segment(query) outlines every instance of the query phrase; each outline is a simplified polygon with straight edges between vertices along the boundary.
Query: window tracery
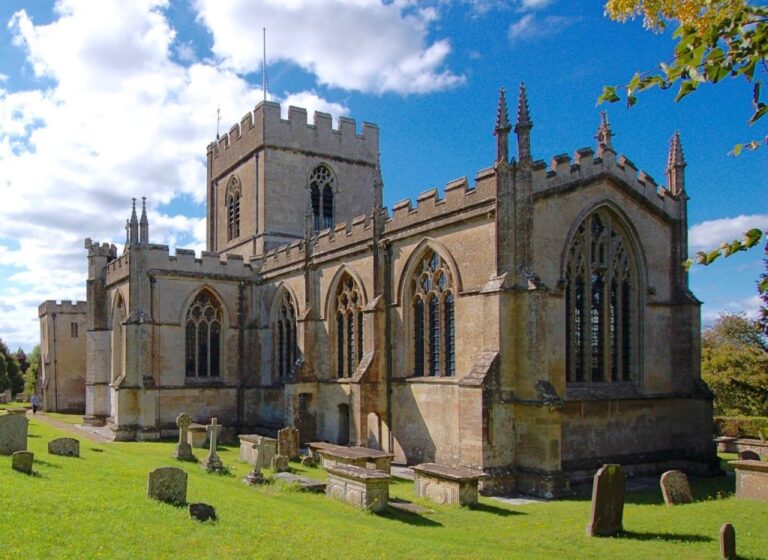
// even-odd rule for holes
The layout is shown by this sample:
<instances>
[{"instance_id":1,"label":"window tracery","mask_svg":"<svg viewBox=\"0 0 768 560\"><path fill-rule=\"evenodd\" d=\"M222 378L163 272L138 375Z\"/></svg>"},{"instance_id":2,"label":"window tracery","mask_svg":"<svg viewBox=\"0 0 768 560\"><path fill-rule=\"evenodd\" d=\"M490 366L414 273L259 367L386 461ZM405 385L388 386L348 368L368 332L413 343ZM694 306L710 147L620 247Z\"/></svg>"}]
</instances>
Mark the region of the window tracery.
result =
<instances>
[{"instance_id":1,"label":"window tracery","mask_svg":"<svg viewBox=\"0 0 768 560\"><path fill-rule=\"evenodd\" d=\"M273 362L276 380L281 381L289 377L293 370L297 359L296 314L293 301L289 293L284 289L279 300L276 317L273 322L272 329L275 343L273 347Z\"/></svg>"},{"instance_id":2,"label":"window tracery","mask_svg":"<svg viewBox=\"0 0 768 560\"><path fill-rule=\"evenodd\" d=\"M222 322L222 312L221 307L215 297L207 290L202 290L195 298L187 312L185 331L185 370L187 378L216 378L220 376L220 353Z\"/></svg>"},{"instance_id":3,"label":"window tracery","mask_svg":"<svg viewBox=\"0 0 768 560\"><path fill-rule=\"evenodd\" d=\"M240 213L241 185L238 177L232 177L228 183L225 196L226 200L227 216L227 240L230 241L240 236Z\"/></svg>"},{"instance_id":4,"label":"window tracery","mask_svg":"<svg viewBox=\"0 0 768 560\"><path fill-rule=\"evenodd\" d=\"M333 227L335 178L329 167L324 164L321 164L314 168L310 176L310 193L313 216L313 224L315 232Z\"/></svg>"},{"instance_id":5,"label":"window tracery","mask_svg":"<svg viewBox=\"0 0 768 560\"><path fill-rule=\"evenodd\" d=\"M336 342L336 371L338 379L351 377L362 358L363 346L363 304L360 290L355 280L346 272L342 278L337 289L335 300Z\"/></svg>"}]
</instances>

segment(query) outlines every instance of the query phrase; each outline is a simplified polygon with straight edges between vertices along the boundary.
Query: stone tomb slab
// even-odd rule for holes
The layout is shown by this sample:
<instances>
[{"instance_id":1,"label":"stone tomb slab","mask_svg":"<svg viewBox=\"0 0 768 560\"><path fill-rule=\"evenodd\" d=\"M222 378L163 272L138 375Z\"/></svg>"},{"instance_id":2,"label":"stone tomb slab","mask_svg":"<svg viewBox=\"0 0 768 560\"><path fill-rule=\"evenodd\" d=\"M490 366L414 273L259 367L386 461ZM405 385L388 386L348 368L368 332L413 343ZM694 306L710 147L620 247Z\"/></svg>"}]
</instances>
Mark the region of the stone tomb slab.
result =
<instances>
[{"instance_id":1,"label":"stone tomb slab","mask_svg":"<svg viewBox=\"0 0 768 560\"><path fill-rule=\"evenodd\" d=\"M660 484L665 504L668 505L675 505L692 503L693 499L688 479L685 473L677 470L672 470L664 472L660 479Z\"/></svg>"},{"instance_id":2,"label":"stone tomb slab","mask_svg":"<svg viewBox=\"0 0 768 560\"><path fill-rule=\"evenodd\" d=\"M32 474L32 470L34 458L34 453L27 451L18 451L13 453L12 458L12 469L27 474Z\"/></svg>"},{"instance_id":3,"label":"stone tomb slab","mask_svg":"<svg viewBox=\"0 0 768 560\"><path fill-rule=\"evenodd\" d=\"M590 536L611 536L623 531L623 512L626 480L623 468L616 464L608 464L602 466L597 472L594 477L592 493L591 518L586 532Z\"/></svg>"},{"instance_id":4,"label":"stone tomb slab","mask_svg":"<svg viewBox=\"0 0 768 560\"><path fill-rule=\"evenodd\" d=\"M361 509L377 512L385 508L388 504L390 475L380 471L363 468L351 465L332 465L327 468L328 474L328 481L325 493L330 497L347 503Z\"/></svg>"},{"instance_id":5,"label":"stone tomb slab","mask_svg":"<svg viewBox=\"0 0 768 560\"><path fill-rule=\"evenodd\" d=\"M187 488L187 482L188 474L183 470L176 467L161 467L151 471L148 475L148 479L147 494L149 498L176 505L184 505L186 502Z\"/></svg>"},{"instance_id":6,"label":"stone tomb slab","mask_svg":"<svg viewBox=\"0 0 768 560\"><path fill-rule=\"evenodd\" d=\"M256 457L255 450L259 451L260 466L270 466L273 458L277 453L278 449L278 441L279 440L258 434L245 434L239 436L240 446L240 460L249 464L255 467Z\"/></svg>"},{"instance_id":7,"label":"stone tomb slab","mask_svg":"<svg viewBox=\"0 0 768 560\"><path fill-rule=\"evenodd\" d=\"M324 493L326 490L326 483L291 473L285 472L281 472L273 475L273 479L289 484L297 484L301 491L313 493Z\"/></svg>"},{"instance_id":8,"label":"stone tomb slab","mask_svg":"<svg viewBox=\"0 0 768 560\"><path fill-rule=\"evenodd\" d=\"M18 451L27 451L28 425L28 419L24 416L12 414L0 415L0 454L5 455L11 455Z\"/></svg>"},{"instance_id":9,"label":"stone tomb slab","mask_svg":"<svg viewBox=\"0 0 768 560\"><path fill-rule=\"evenodd\" d=\"M425 463L412 467L414 478L414 491L416 496L426 498L439 504L452 505L475 505L478 501L478 481L484 477L484 473L480 471L462 468L457 468L431 463Z\"/></svg>"},{"instance_id":10,"label":"stone tomb slab","mask_svg":"<svg viewBox=\"0 0 768 560\"><path fill-rule=\"evenodd\" d=\"M738 460L729 462L734 468L736 472L736 497L742 499L768 501L768 462L764 462L755 460Z\"/></svg>"},{"instance_id":11,"label":"stone tomb slab","mask_svg":"<svg viewBox=\"0 0 768 560\"><path fill-rule=\"evenodd\" d=\"M48 453L52 455L74 457L80 457L80 444L78 440L73 438L58 438L48 442Z\"/></svg>"},{"instance_id":12,"label":"stone tomb slab","mask_svg":"<svg viewBox=\"0 0 768 560\"><path fill-rule=\"evenodd\" d=\"M349 447L332 444L312 442L308 444L311 450L322 457L322 466L326 468L331 465L337 465L346 464L366 468L370 463L373 467L373 470L378 470L390 474L391 468L391 462L395 455L378 450L359 446L355 447Z\"/></svg>"}]
</instances>

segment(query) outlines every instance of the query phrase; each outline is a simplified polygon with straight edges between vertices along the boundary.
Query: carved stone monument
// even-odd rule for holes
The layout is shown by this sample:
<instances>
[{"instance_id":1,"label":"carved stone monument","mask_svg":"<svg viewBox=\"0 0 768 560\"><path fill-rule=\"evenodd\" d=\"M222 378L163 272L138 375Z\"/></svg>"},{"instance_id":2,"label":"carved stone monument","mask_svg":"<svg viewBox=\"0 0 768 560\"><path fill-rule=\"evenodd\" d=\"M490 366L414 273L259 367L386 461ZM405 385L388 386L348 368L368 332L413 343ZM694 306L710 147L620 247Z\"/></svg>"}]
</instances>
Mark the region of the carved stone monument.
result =
<instances>
[{"instance_id":1,"label":"carved stone monument","mask_svg":"<svg viewBox=\"0 0 768 560\"><path fill-rule=\"evenodd\" d=\"M286 456L291 461L299 460L299 430L292 427L287 427L278 431L278 455Z\"/></svg>"},{"instance_id":2,"label":"carved stone monument","mask_svg":"<svg viewBox=\"0 0 768 560\"><path fill-rule=\"evenodd\" d=\"M9 414L7 415L0 415L0 454L5 455L11 455L18 451L25 451L27 448L28 426L28 421L25 416Z\"/></svg>"},{"instance_id":3,"label":"carved stone monument","mask_svg":"<svg viewBox=\"0 0 768 560\"><path fill-rule=\"evenodd\" d=\"M289 462L287 456L278 454L272 458L271 465L272 470L277 473L281 472L285 472L289 470Z\"/></svg>"},{"instance_id":4,"label":"carved stone monument","mask_svg":"<svg viewBox=\"0 0 768 560\"><path fill-rule=\"evenodd\" d=\"M736 547L736 537L734 528L729 522L722 525L720 533L720 542L721 560L737 560Z\"/></svg>"},{"instance_id":5,"label":"carved stone monument","mask_svg":"<svg viewBox=\"0 0 768 560\"><path fill-rule=\"evenodd\" d=\"M217 454L217 445L218 437L221 427L218 423L217 418L212 418L210 425L206 427L209 439L209 453L200 466L210 472L220 471L224 469L223 463Z\"/></svg>"},{"instance_id":6,"label":"carved stone monument","mask_svg":"<svg viewBox=\"0 0 768 560\"><path fill-rule=\"evenodd\" d=\"M262 465L261 462L261 452L257 447L252 450L253 471L246 476L243 480L246 484L253 485L266 483L268 481L263 476L261 470Z\"/></svg>"},{"instance_id":7,"label":"carved stone monument","mask_svg":"<svg viewBox=\"0 0 768 560\"><path fill-rule=\"evenodd\" d=\"M48 442L48 453L52 455L75 457L79 457L80 455L79 451L80 445L78 440L73 438L58 438Z\"/></svg>"},{"instance_id":8,"label":"carved stone monument","mask_svg":"<svg viewBox=\"0 0 768 560\"><path fill-rule=\"evenodd\" d=\"M179 439L174 451L173 457L179 460L186 461L194 461L195 458L192 452L192 448L188 440L188 428L191 423L191 416L185 413L182 413L177 416L176 422L179 429Z\"/></svg>"},{"instance_id":9,"label":"carved stone monument","mask_svg":"<svg viewBox=\"0 0 768 560\"><path fill-rule=\"evenodd\" d=\"M677 470L672 470L663 473L660 480L660 484L664 500L666 505L688 504L693 502L690 486L686 474Z\"/></svg>"},{"instance_id":10,"label":"carved stone monument","mask_svg":"<svg viewBox=\"0 0 768 560\"><path fill-rule=\"evenodd\" d=\"M33 465L34 455L32 452L26 451L18 451L13 453L12 458L12 469L27 474L31 474Z\"/></svg>"},{"instance_id":11,"label":"carved stone monument","mask_svg":"<svg viewBox=\"0 0 768 560\"><path fill-rule=\"evenodd\" d=\"M625 476L622 466L615 464L602 465L595 475L593 484L591 518L587 530L588 536L612 536L622 531L623 510L625 491Z\"/></svg>"},{"instance_id":12,"label":"carved stone monument","mask_svg":"<svg viewBox=\"0 0 768 560\"><path fill-rule=\"evenodd\" d=\"M185 471L176 467L160 467L150 472L148 476L148 497L157 500L176 505L182 505L186 503L187 485L187 480L188 476Z\"/></svg>"}]
</instances>

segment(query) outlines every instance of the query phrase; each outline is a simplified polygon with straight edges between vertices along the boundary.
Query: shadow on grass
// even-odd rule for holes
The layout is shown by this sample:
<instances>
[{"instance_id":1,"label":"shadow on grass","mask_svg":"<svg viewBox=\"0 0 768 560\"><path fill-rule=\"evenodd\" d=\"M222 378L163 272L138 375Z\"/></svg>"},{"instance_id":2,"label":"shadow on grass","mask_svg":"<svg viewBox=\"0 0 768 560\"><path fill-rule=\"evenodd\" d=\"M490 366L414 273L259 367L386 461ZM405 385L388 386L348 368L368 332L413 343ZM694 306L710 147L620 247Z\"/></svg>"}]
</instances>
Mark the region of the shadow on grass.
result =
<instances>
[{"instance_id":1,"label":"shadow on grass","mask_svg":"<svg viewBox=\"0 0 768 560\"><path fill-rule=\"evenodd\" d=\"M689 543L694 542L711 542L714 540L712 537L693 534L663 533L645 532L623 531L619 536L621 538L643 541L655 540L669 542Z\"/></svg>"},{"instance_id":2,"label":"shadow on grass","mask_svg":"<svg viewBox=\"0 0 768 560\"><path fill-rule=\"evenodd\" d=\"M27 438L41 438L42 436L35 434L28 434Z\"/></svg>"},{"instance_id":3,"label":"shadow on grass","mask_svg":"<svg viewBox=\"0 0 768 560\"><path fill-rule=\"evenodd\" d=\"M437 527L442 527L442 524L417 513L394 508L388 505L387 508L375 514L380 517L397 521L416 526Z\"/></svg>"},{"instance_id":4,"label":"shadow on grass","mask_svg":"<svg viewBox=\"0 0 768 560\"><path fill-rule=\"evenodd\" d=\"M96 448L90 448L89 447L90 451L98 453L104 453L105 451L104 449Z\"/></svg>"},{"instance_id":5,"label":"shadow on grass","mask_svg":"<svg viewBox=\"0 0 768 560\"><path fill-rule=\"evenodd\" d=\"M61 465L56 464L40 459L35 458L34 461L37 464L42 465L48 468L59 469L63 468L62 467Z\"/></svg>"},{"instance_id":6,"label":"shadow on grass","mask_svg":"<svg viewBox=\"0 0 768 560\"><path fill-rule=\"evenodd\" d=\"M466 508L475 511L479 511L496 515L504 517L509 516L523 515L527 515L527 513L511 510L505 508L499 507L493 505L482 503L478 503L470 506L466 506Z\"/></svg>"}]
</instances>

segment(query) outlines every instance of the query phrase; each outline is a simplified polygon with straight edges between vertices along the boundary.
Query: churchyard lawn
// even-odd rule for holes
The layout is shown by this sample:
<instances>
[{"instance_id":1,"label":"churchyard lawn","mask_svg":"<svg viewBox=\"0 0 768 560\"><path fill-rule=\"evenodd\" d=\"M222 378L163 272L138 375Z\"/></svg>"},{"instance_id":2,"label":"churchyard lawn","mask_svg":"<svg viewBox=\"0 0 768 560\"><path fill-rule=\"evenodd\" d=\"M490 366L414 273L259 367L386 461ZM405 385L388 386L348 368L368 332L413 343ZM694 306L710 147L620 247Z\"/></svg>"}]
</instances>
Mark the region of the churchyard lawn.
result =
<instances>
[{"instance_id":1,"label":"churchyard lawn","mask_svg":"<svg viewBox=\"0 0 768 560\"><path fill-rule=\"evenodd\" d=\"M238 447L221 446L219 453L230 474L207 474L198 464L178 462L171 458L175 443L96 443L79 436L81 458L51 456L47 452L48 440L73 435L30 417L28 448L36 455L31 477L11 470L11 458L0 455L0 558L51 559L183 558L187 559L302 558L396 558L400 559L543 558L681 559L718 557L720 525L728 521L735 526L740 559L764 558L768 547L765 503L733 499L734 478L692 479L695 504L665 507L659 488L628 493L624 514L624 534L617 538L592 538L584 535L590 514L589 498L512 506L482 496L476 508L445 507L413 498L412 482L393 478L390 496L414 502L429 509L430 513L410 513L389 508L382 514L365 513L320 494L305 494L282 484L248 487L240 481L250 469L238 460ZM147 472L162 466L177 466L189 473L188 502L205 502L216 507L219 521L203 524L191 521L186 510L146 498ZM325 478L325 470L290 464L295 471L313 478ZM198 459L204 458L204 450L194 449Z\"/></svg>"}]
</instances>

